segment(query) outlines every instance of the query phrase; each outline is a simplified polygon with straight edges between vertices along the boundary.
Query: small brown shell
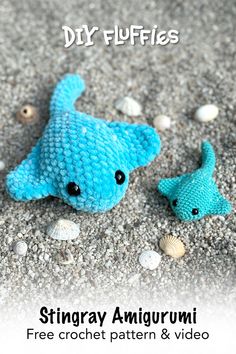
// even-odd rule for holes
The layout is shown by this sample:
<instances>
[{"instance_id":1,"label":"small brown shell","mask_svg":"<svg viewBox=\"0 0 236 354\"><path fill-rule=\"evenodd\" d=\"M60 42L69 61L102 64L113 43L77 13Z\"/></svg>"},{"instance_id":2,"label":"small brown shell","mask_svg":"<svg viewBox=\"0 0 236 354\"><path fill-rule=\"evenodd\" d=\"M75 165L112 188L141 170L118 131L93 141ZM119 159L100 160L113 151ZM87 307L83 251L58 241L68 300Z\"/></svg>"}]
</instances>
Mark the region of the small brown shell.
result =
<instances>
[{"instance_id":1,"label":"small brown shell","mask_svg":"<svg viewBox=\"0 0 236 354\"><path fill-rule=\"evenodd\" d=\"M161 249L163 250L165 254L170 256L176 259L180 258L180 257L184 256L185 252L185 247L182 241L176 237L174 236L169 235L162 237L159 244Z\"/></svg>"},{"instance_id":2,"label":"small brown shell","mask_svg":"<svg viewBox=\"0 0 236 354\"><path fill-rule=\"evenodd\" d=\"M37 121L39 117L38 111L37 108L31 105L25 105L16 113L16 117L18 121L24 124L31 124Z\"/></svg>"},{"instance_id":3,"label":"small brown shell","mask_svg":"<svg viewBox=\"0 0 236 354\"><path fill-rule=\"evenodd\" d=\"M61 250L59 254L57 256L57 260L59 264L65 265L69 265L74 263L74 258L72 254L69 249L65 249Z\"/></svg>"}]
</instances>

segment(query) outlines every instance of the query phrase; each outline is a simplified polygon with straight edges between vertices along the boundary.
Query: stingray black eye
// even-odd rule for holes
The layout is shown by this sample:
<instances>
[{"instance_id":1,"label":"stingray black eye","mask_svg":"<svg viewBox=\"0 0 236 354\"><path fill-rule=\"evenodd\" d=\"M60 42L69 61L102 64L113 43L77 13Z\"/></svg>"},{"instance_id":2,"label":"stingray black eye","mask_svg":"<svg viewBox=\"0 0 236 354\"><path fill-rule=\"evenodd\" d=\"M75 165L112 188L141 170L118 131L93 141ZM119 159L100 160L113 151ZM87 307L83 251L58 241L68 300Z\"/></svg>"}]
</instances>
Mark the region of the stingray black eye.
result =
<instances>
[{"instance_id":1,"label":"stingray black eye","mask_svg":"<svg viewBox=\"0 0 236 354\"><path fill-rule=\"evenodd\" d=\"M67 191L70 196L77 196L81 194L80 188L79 187L76 183L72 182L71 182L67 184Z\"/></svg>"},{"instance_id":2,"label":"stingray black eye","mask_svg":"<svg viewBox=\"0 0 236 354\"><path fill-rule=\"evenodd\" d=\"M121 170L117 170L115 174L116 183L119 185L123 184L125 181L125 175Z\"/></svg>"},{"instance_id":3,"label":"stingray black eye","mask_svg":"<svg viewBox=\"0 0 236 354\"><path fill-rule=\"evenodd\" d=\"M199 212L200 211L196 208L194 208L193 210L192 208L192 213L193 215L197 215Z\"/></svg>"},{"instance_id":4,"label":"stingray black eye","mask_svg":"<svg viewBox=\"0 0 236 354\"><path fill-rule=\"evenodd\" d=\"M175 199L174 201L173 199L172 205L176 207L177 205L177 199Z\"/></svg>"}]
</instances>

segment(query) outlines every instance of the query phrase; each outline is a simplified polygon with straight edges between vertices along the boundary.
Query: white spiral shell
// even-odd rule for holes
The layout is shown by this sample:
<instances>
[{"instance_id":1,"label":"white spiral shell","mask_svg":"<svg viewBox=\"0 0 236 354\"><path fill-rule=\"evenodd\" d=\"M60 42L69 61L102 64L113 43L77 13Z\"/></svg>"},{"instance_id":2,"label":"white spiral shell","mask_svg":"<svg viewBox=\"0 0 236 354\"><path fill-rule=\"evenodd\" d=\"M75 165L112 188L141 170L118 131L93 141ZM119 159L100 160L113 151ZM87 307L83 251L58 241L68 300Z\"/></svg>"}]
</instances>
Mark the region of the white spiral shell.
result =
<instances>
[{"instance_id":1,"label":"white spiral shell","mask_svg":"<svg viewBox=\"0 0 236 354\"><path fill-rule=\"evenodd\" d=\"M13 248L14 253L20 256L25 256L27 252L28 248L27 243L21 240L20 241L16 241L13 245L12 250Z\"/></svg>"},{"instance_id":2,"label":"white spiral shell","mask_svg":"<svg viewBox=\"0 0 236 354\"><path fill-rule=\"evenodd\" d=\"M146 250L141 253L139 257L139 261L142 267L146 269L153 270L157 268L161 260L161 256L156 252L152 250Z\"/></svg>"}]
</instances>

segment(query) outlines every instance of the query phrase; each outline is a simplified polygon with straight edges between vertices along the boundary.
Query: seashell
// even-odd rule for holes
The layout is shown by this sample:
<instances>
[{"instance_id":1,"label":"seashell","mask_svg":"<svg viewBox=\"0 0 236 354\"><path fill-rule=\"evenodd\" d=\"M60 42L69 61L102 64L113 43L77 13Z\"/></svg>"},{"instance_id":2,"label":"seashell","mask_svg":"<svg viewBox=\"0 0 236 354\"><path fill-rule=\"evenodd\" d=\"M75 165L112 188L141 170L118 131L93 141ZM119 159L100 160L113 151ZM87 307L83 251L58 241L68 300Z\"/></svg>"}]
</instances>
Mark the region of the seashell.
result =
<instances>
[{"instance_id":1,"label":"seashell","mask_svg":"<svg viewBox=\"0 0 236 354\"><path fill-rule=\"evenodd\" d=\"M126 97L121 98L116 101L115 104L116 109L124 114L128 115L129 116L137 116L141 115L141 106L137 101L130 97L126 96Z\"/></svg>"},{"instance_id":2,"label":"seashell","mask_svg":"<svg viewBox=\"0 0 236 354\"><path fill-rule=\"evenodd\" d=\"M213 120L218 116L219 112L219 110L217 106L213 104L208 104L200 107L196 110L194 117L197 121L205 123Z\"/></svg>"},{"instance_id":3,"label":"seashell","mask_svg":"<svg viewBox=\"0 0 236 354\"><path fill-rule=\"evenodd\" d=\"M154 117L153 124L156 130L161 131L166 130L164 129L169 129L171 126L171 118L167 116L163 115L158 115L155 119Z\"/></svg>"},{"instance_id":4,"label":"seashell","mask_svg":"<svg viewBox=\"0 0 236 354\"><path fill-rule=\"evenodd\" d=\"M31 105L25 105L16 113L16 117L18 121L24 124L30 124L35 122L38 120L39 116L37 108Z\"/></svg>"},{"instance_id":5,"label":"seashell","mask_svg":"<svg viewBox=\"0 0 236 354\"><path fill-rule=\"evenodd\" d=\"M59 263L63 265L69 265L74 263L74 258L70 250L68 249L64 249L59 252L61 253L59 253L57 258L58 262Z\"/></svg>"},{"instance_id":6,"label":"seashell","mask_svg":"<svg viewBox=\"0 0 236 354\"><path fill-rule=\"evenodd\" d=\"M72 240L78 237L80 232L80 228L78 224L77 224L72 221L64 219L60 219L48 226L47 230L47 234L52 238L58 240Z\"/></svg>"},{"instance_id":7,"label":"seashell","mask_svg":"<svg viewBox=\"0 0 236 354\"><path fill-rule=\"evenodd\" d=\"M0 171L4 170L5 169L5 165L4 161L0 160Z\"/></svg>"},{"instance_id":8,"label":"seashell","mask_svg":"<svg viewBox=\"0 0 236 354\"><path fill-rule=\"evenodd\" d=\"M21 241L16 241L13 245L13 249L14 253L20 256L25 256L27 252L28 247L26 243L27 242Z\"/></svg>"},{"instance_id":9,"label":"seashell","mask_svg":"<svg viewBox=\"0 0 236 354\"><path fill-rule=\"evenodd\" d=\"M153 270L158 267L159 264L161 260L161 256L156 252L152 250L146 250L141 253L139 257L139 262L143 268L151 270Z\"/></svg>"},{"instance_id":10,"label":"seashell","mask_svg":"<svg viewBox=\"0 0 236 354\"><path fill-rule=\"evenodd\" d=\"M185 247L182 241L176 237L174 236L168 235L163 237L162 237L159 244L161 249L163 250L165 254L177 259L185 255Z\"/></svg>"}]
</instances>

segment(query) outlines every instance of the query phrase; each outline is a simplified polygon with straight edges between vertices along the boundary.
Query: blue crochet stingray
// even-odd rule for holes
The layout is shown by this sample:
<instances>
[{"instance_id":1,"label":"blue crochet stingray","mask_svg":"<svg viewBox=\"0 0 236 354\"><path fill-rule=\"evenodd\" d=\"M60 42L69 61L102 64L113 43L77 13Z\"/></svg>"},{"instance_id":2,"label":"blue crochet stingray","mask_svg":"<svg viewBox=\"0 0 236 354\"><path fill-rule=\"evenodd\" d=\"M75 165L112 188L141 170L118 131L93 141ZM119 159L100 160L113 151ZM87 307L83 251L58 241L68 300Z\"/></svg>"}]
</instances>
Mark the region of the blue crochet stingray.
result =
<instances>
[{"instance_id":1,"label":"blue crochet stingray","mask_svg":"<svg viewBox=\"0 0 236 354\"><path fill-rule=\"evenodd\" d=\"M112 208L122 199L128 186L129 173L136 168L148 164L160 151L160 139L154 129L146 125L140 125L117 122L107 122L75 110L74 104L85 88L83 80L78 75L67 75L56 87L50 102L50 119L42 136L25 160L13 171L7 177L7 189L14 200L25 201L42 198L51 195L61 198L67 203L78 210L93 212L101 212Z\"/></svg>"},{"instance_id":2,"label":"blue crochet stingray","mask_svg":"<svg viewBox=\"0 0 236 354\"><path fill-rule=\"evenodd\" d=\"M196 171L177 177L164 179L160 180L157 187L159 192L163 195L168 198L172 209L178 218L184 221L191 221L198 220L207 215L216 214L224 215L230 213L231 209L231 205L220 193L212 177L215 165L215 154L212 146L209 142L205 141L202 144L202 166Z\"/></svg>"}]
</instances>

